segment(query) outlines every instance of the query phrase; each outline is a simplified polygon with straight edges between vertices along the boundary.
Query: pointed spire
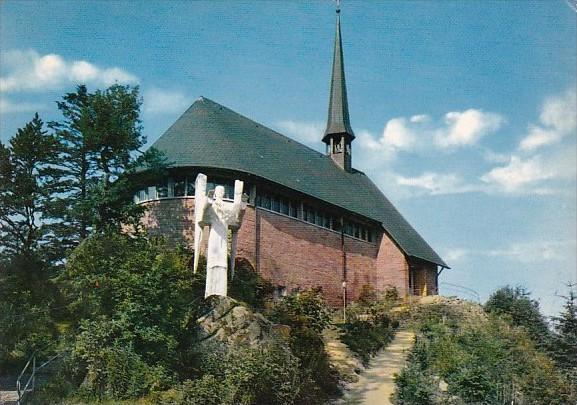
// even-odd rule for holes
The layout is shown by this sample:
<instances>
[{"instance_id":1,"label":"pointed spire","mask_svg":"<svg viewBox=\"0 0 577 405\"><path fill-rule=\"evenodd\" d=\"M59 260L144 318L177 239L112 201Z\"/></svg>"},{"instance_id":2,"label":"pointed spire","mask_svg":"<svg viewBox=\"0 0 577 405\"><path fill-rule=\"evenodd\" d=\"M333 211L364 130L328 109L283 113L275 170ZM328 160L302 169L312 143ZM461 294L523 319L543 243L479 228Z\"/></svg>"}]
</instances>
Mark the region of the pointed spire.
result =
<instances>
[{"instance_id":1,"label":"pointed spire","mask_svg":"<svg viewBox=\"0 0 577 405\"><path fill-rule=\"evenodd\" d=\"M340 6L337 2L337 7L336 11L337 15L335 43L329 104L327 125L323 139L323 142L328 143L331 134L348 134L351 140L355 138L353 131L350 124L348 106L344 67L344 60L343 56L340 23Z\"/></svg>"}]
</instances>

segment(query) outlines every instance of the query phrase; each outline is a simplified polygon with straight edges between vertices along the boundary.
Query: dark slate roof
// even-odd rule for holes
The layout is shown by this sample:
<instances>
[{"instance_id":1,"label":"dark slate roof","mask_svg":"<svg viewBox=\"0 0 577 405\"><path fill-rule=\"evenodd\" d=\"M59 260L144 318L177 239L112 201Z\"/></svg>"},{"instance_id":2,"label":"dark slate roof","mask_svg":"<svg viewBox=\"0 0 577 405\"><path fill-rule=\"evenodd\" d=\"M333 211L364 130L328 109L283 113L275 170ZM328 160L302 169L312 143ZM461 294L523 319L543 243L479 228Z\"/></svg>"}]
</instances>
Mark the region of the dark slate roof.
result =
<instances>
[{"instance_id":1,"label":"dark slate roof","mask_svg":"<svg viewBox=\"0 0 577 405\"><path fill-rule=\"evenodd\" d=\"M381 223L386 231L406 254L446 267L444 262L402 216L366 175L359 171L346 172L339 168L329 157L299 143L206 98L199 98L152 146L165 152L172 167L204 167L234 170L251 174L300 192Z\"/></svg>"},{"instance_id":2,"label":"dark slate roof","mask_svg":"<svg viewBox=\"0 0 577 405\"><path fill-rule=\"evenodd\" d=\"M328 139L331 134L341 134L345 133L350 135L351 139L355 138L353 131L350 124L345 76L340 24L340 14L337 10L337 21L331 83L327 127L323 138L323 142L328 143Z\"/></svg>"}]
</instances>

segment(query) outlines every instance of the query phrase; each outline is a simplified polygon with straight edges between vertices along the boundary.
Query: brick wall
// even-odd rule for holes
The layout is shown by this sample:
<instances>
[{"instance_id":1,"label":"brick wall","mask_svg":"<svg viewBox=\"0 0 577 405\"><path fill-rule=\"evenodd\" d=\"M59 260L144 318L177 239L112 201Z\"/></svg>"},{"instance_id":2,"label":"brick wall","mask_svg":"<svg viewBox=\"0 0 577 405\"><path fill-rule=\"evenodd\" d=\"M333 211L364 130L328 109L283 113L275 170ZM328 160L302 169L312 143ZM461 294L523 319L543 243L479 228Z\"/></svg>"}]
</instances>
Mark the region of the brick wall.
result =
<instances>
[{"instance_id":1,"label":"brick wall","mask_svg":"<svg viewBox=\"0 0 577 405\"><path fill-rule=\"evenodd\" d=\"M285 286L288 292L295 288L305 288L321 286L329 303L336 306L342 303L343 258L340 234L287 216L249 206L246 210L243 222L239 232L237 256L247 258L263 276L277 285ZM408 292L408 266L404 255L385 233L377 238L377 243L370 243L345 236L344 245L346 256L347 282L347 301L355 300L364 284L372 284L377 290L381 291L390 286L396 286L402 296ZM194 198L174 198L145 202L148 210L141 221L151 235L164 235L170 243L183 243L189 246L193 246L194 230Z\"/></svg>"},{"instance_id":2,"label":"brick wall","mask_svg":"<svg viewBox=\"0 0 577 405\"><path fill-rule=\"evenodd\" d=\"M435 265L428 263L418 262L412 264L411 269L413 276L413 284L412 293L419 296L434 295L438 293L437 278L437 270Z\"/></svg>"}]
</instances>

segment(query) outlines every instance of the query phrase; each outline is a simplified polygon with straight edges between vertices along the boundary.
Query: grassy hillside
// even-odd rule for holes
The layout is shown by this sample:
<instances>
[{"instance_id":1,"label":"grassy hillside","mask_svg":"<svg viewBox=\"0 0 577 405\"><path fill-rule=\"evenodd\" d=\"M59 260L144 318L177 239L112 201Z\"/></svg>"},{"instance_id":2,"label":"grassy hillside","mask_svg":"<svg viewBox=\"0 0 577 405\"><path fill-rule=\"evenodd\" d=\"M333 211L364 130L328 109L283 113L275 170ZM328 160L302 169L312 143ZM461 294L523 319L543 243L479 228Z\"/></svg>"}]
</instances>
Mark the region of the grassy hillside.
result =
<instances>
[{"instance_id":1,"label":"grassy hillside","mask_svg":"<svg viewBox=\"0 0 577 405\"><path fill-rule=\"evenodd\" d=\"M482 306L462 300L437 297L430 297L410 309L409 322L417 334L415 344L409 358L408 365L396 379L397 389L395 403L399 405L460 404L502 404L561 405L574 404L576 400L575 387L571 385L570 380L554 362L546 349L542 348L542 344L532 339L529 328L511 322L512 317L487 311Z\"/></svg>"}]
</instances>

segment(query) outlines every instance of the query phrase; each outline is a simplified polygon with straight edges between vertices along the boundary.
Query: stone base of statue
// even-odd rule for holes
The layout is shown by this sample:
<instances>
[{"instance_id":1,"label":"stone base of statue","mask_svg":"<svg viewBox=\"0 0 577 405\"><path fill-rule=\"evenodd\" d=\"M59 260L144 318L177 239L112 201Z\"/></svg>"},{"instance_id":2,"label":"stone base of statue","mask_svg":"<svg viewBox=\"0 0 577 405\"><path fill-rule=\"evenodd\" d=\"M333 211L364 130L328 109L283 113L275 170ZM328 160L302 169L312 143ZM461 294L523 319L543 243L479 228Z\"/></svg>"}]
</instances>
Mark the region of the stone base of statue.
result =
<instances>
[{"instance_id":1,"label":"stone base of statue","mask_svg":"<svg viewBox=\"0 0 577 405\"><path fill-rule=\"evenodd\" d=\"M242 345L257 346L267 342L272 342L287 339L290 334L290 329L288 326L275 324L271 322L259 313L253 311L243 304L229 297L213 295L207 298L205 304L208 310L206 314L197 320L200 331L201 340L208 342L215 342L222 343L226 345Z\"/></svg>"}]
</instances>

